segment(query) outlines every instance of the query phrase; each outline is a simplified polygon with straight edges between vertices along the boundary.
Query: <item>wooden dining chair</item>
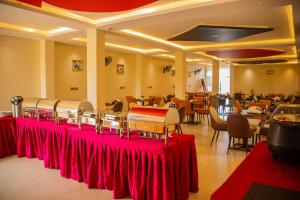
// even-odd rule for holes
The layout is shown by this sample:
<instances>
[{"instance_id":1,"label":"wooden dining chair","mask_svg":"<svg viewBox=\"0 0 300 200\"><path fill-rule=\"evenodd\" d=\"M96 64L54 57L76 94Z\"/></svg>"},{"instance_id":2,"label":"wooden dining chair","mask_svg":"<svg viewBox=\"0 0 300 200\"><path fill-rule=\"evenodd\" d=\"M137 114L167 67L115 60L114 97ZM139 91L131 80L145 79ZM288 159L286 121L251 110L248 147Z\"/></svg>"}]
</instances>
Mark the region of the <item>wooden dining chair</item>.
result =
<instances>
[{"instance_id":1,"label":"wooden dining chair","mask_svg":"<svg viewBox=\"0 0 300 200\"><path fill-rule=\"evenodd\" d=\"M248 121L247 118L240 113L238 112L232 112L228 115L227 122L227 129L229 136L229 141L227 153L227 155L231 147L231 141L233 141L233 149L236 149L246 151L247 154L250 150L249 149L248 141L249 137L254 139L254 130L251 129ZM235 140L236 138L240 139L244 139L242 144L235 144Z\"/></svg>"}]
</instances>

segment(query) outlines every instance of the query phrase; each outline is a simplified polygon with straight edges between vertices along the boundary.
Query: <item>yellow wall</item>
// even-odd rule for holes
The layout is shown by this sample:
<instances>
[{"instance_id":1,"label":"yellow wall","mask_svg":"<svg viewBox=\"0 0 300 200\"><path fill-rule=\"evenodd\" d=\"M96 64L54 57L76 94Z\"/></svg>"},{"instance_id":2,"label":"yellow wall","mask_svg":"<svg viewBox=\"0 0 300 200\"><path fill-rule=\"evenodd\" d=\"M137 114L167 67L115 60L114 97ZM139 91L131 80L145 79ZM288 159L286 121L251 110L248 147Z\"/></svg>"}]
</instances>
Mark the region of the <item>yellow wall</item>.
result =
<instances>
[{"instance_id":1,"label":"yellow wall","mask_svg":"<svg viewBox=\"0 0 300 200\"><path fill-rule=\"evenodd\" d=\"M55 95L57 99L79 100L86 99L87 94L86 85L86 49L81 47L73 46L59 43L55 43ZM83 71L72 71L72 60L83 60ZM78 87L78 90L71 90L70 87Z\"/></svg>"},{"instance_id":2,"label":"yellow wall","mask_svg":"<svg viewBox=\"0 0 300 200\"><path fill-rule=\"evenodd\" d=\"M79 100L87 98L86 91L86 48L57 43L55 45L55 88L56 98L61 99ZM105 52L106 56L112 56L112 61L106 68L106 102L111 102L113 99L118 98L125 101L124 97L128 95L135 96L136 54L131 54L107 51ZM146 98L150 95L165 95L174 93L173 84L174 86L174 77L171 77L171 73L162 73L163 66L174 64L169 61L145 57L143 58L142 75L142 93ZM72 72L72 60L83 60L83 71L77 72ZM125 66L125 74L116 74L116 64L121 64ZM79 91L71 91L69 87L78 87ZM121 89L120 87L125 87L125 89ZM152 88L147 88L152 85Z\"/></svg>"},{"instance_id":3,"label":"yellow wall","mask_svg":"<svg viewBox=\"0 0 300 200\"><path fill-rule=\"evenodd\" d=\"M17 95L25 96L40 96L40 56L39 41L37 40L24 39L1 35L0 36L0 110L10 109L10 98Z\"/></svg>"},{"instance_id":4,"label":"yellow wall","mask_svg":"<svg viewBox=\"0 0 300 200\"><path fill-rule=\"evenodd\" d=\"M117 98L125 101L124 97L129 95L131 96L135 96L135 55L133 54L118 53L114 52L106 51L106 56L111 56L112 58L112 62L108 65L106 67L106 102L110 102L115 99ZM116 71L116 65L119 64L124 65L124 74L117 74ZM125 89L121 89L120 87L125 87Z\"/></svg>"},{"instance_id":5,"label":"yellow wall","mask_svg":"<svg viewBox=\"0 0 300 200\"><path fill-rule=\"evenodd\" d=\"M255 95L256 94L281 93L286 94L293 94L299 91L300 67L299 65L275 65L271 66L263 65L259 65L255 66L235 66L235 81L234 79L235 87L235 92L241 92L249 93L252 88L254 88ZM266 72L268 70L274 70L274 75L267 75Z\"/></svg>"},{"instance_id":6,"label":"yellow wall","mask_svg":"<svg viewBox=\"0 0 300 200\"><path fill-rule=\"evenodd\" d=\"M166 96L169 94L174 94L174 82L175 76L171 76L171 72L169 72L163 73L163 67L167 65L172 65L174 68L174 62L171 62L166 60L152 59L154 58L145 57L144 60L142 70L142 96L148 97L149 96L155 96L157 95L162 96Z\"/></svg>"}]
</instances>

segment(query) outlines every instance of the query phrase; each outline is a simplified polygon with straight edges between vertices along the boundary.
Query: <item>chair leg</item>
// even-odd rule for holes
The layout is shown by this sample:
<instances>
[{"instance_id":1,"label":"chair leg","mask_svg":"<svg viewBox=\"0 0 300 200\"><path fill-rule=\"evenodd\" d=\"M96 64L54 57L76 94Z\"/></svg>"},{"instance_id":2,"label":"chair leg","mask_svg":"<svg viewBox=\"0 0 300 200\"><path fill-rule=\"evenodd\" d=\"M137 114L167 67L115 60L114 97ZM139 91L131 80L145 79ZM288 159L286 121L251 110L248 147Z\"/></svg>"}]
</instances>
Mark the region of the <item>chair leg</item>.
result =
<instances>
[{"instance_id":1,"label":"chair leg","mask_svg":"<svg viewBox=\"0 0 300 200\"><path fill-rule=\"evenodd\" d=\"M228 145L227 154L228 155L230 149L231 141L232 137L230 135L229 137L229 141Z\"/></svg>"},{"instance_id":2,"label":"chair leg","mask_svg":"<svg viewBox=\"0 0 300 200\"><path fill-rule=\"evenodd\" d=\"M216 143L217 141L219 136L219 132L221 131L217 131L217 132Z\"/></svg>"},{"instance_id":3,"label":"chair leg","mask_svg":"<svg viewBox=\"0 0 300 200\"><path fill-rule=\"evenodd\" d=\"M215 130L214 129L214 134L212 139L211 144L212 145L217 131Z\"/></svg>"}]
</instances>

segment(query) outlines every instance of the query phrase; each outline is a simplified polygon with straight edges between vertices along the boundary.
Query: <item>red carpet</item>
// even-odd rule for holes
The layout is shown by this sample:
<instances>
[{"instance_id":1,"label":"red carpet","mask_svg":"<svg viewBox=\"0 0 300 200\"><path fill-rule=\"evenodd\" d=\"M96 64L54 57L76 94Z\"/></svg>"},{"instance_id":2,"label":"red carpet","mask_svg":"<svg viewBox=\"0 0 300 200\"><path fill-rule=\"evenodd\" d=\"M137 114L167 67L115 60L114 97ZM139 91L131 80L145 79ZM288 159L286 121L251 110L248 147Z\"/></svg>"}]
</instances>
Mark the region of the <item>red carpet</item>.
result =
<instances>
[{"instance_id":1,"label":"red carpet","mask_svg":"<svg viewBox=\"0 0 300 200\"><path fill-rule=\"evenodd\" d=\"M263 183L263 184L280 187L293 190L300 191L300 167L298 164L297 166L288 164L280 163L273 160L270 152L267 147L266 143L259 143L248 156L233 173L225 182L222 186L211 195L211 200L240 200L244 198L248 190L253 182Z\"/></svg>"}]
</instances>

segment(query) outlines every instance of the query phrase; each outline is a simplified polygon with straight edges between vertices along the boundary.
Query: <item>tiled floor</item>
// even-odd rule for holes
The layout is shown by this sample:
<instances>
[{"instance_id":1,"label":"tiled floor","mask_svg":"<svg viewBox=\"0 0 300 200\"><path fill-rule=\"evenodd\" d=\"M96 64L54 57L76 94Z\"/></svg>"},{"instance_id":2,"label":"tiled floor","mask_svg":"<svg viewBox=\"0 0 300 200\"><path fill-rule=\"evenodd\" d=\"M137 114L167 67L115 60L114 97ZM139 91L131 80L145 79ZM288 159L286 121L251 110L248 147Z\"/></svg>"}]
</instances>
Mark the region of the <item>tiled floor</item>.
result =
<instances>
[{"instance_id":1,"label":"tiled floor","mask_svg":"<svg viewBox=\"0 0 300 200\"><path fill-rule=\"evenodd\" d=\"M112 192L106 190L88 189L86 185L60 176L59 170L45 169L42 162L36 159L16 158L16 156L11 156L6 158L0 159L0 200L86 200L107 200L112 199ZM196 138L196 143L198 163L199 181L199 193L190 193L190 199L196 200L206 200L210 198L210 194L219 187L246 156L244 152L235 151L231 152L227 156L226 152L228 143L228 137L227 133L221 133L217 144L209 145L213 134L212 129L203 123L202 125L184 125L183 129L185 133L195 134Z\"/></svg>"}]
</instances>

